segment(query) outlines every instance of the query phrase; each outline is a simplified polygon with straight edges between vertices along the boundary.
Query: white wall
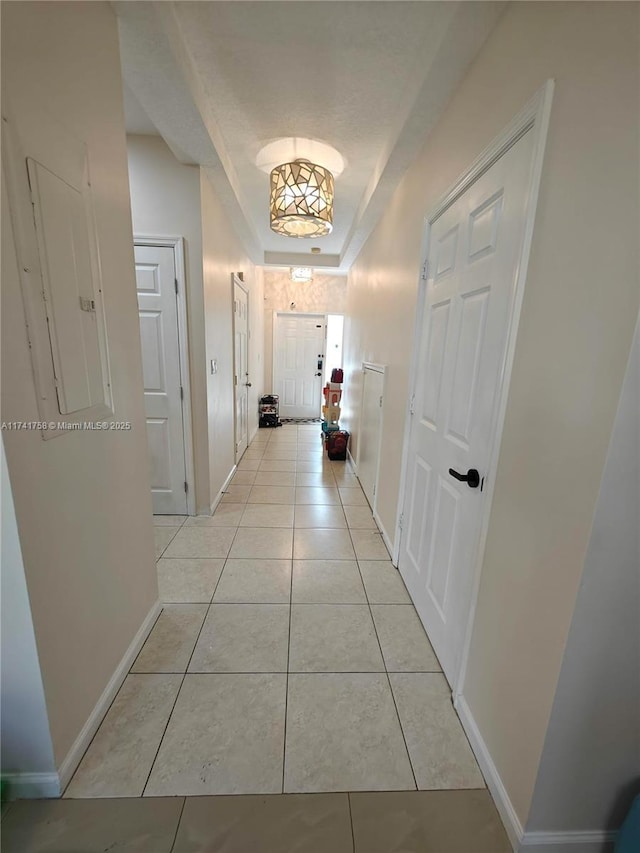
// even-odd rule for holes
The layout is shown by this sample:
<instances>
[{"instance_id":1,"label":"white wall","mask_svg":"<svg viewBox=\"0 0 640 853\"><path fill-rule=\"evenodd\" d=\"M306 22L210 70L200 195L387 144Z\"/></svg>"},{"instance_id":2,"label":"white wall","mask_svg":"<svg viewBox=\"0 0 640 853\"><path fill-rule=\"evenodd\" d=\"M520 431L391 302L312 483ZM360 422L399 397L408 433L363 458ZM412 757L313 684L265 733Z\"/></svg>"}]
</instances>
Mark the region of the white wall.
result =
<instances>
[{"instance_id":1,"label":"white wall","mask_svg":"<svg viewBox=\"0 0 640 853\"><path fill-rule=\"evenodd\" d=\"M327 313L344 314L346 306L347 286L347 276L332 275L315 272L313 280L310 284L295 283L290 280L289 271L264 269L264 309L265 325L264 348L264 383L267 394L273 392L273 312L278 311L289 311L301 313Z\"/></svg>"},{"instance_id":2,"label":"white wall","mask_svg":"<svg viewBox=\"0 0 640 853\"><path fill-rule=\"evenodd\" d=\"M134 235L151 236L180 236L184 238L187 288L188 335L189 341L191 401L194 455L196 506L197 513L208 513L211 503L209 476L209 450L207 420L207 379L205 345L205 315L204 310L200 181L199 167L179 163L162 139L156 136L128 135L127 142L131 203Z\"/></svg>"},{"instance_id":3,"label":"white wall","mask_svg":"<svg viewBox=\"0 0 640 853\"><path fill-rule=\"evenodd\" d=\"M92 193L100 251L115 420L132 422L131 431L81 431L44 441L37 430L5 432L4 439L56 765L60 768L158 597L154 553L139 330L137 310L117 28L114 13L107 2L37 3L2 4L2 62L3 110L11 105L10 119L20 121L22 108L52 113L58 122L87 143L91 165ZM10 218L2 216L2 421L35 421L39 418Z\"/></svg>"},{"instance_id":4,"label":"white wall","mask_svg":"<svg viewBox=\"0 0 640 853\"><path fill-rule=\"evenodd\" d=\"M397 510L402 446L424 218L443 194L550 76L556 85L535 230L525 293L464 695L508 797L516 823L526 824L564 649L586 553L595 505L638 310L638 13L638 4L587 2L511 3L445 110L417 160L404 177L385 214L359 256L349 276L344 421L357 440L357 378L362 359L388 364L378 512L387 531L393 535Z\"/></svg>"},{"instance_id":5,"label":"white wall","mask_svg":"<svg viewBox=\"0 0 640 853\"><path fill-rule=\"evenodd\" d=\"M26 584L21 550L4 448L2 442L0 466L1 485L0 500L1 528L1 642L2 654L1 677L1 703L2 777L10 784L10 796L56 796L59 792L41 674Z\"/></svg>"},{"instance_id":6,"label":"white wall","mask_svg":"<svg viewBox=\"0 0 640 853\"><path fill-rule=\"evenodd\" d=\"M622 390L597 503L585 564L546 738L526 833L617 829L634 795L640 792L640 334L639 324Z\"/></svg>"},{"instance_id":7,"label":"white wall","mask_svg":"<svg viewBox=\"0 0 640 853\"><path fill-rule=\"evenodd\" d=\"M258 398L263 394L263 272L250 261L206 175L201 169L201 186L205 320L206 332L206 360L208 366L211 359L217 360L217 374L207 371L209 465L211 501L215 503L235 463L234 440L233 351L232 327L232 274L242 272L249 291L249 323L250 379L252 386L249 390L249 437L256 433L258 422Z\"/></svg>"}]
</instances>

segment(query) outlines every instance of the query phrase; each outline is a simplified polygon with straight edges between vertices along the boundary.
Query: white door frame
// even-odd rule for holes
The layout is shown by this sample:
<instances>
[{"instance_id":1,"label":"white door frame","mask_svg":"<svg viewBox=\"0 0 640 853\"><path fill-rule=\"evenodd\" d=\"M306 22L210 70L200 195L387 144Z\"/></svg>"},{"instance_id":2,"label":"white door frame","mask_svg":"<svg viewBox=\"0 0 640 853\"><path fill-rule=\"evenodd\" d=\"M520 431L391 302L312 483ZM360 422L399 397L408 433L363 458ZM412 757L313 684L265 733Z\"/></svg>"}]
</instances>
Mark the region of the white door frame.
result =
<instances>
[{"instance_id":1,"label":"white door frame","mask_svg":"<svg viewBox=\"0 0 640 853\"><path fill-rule=\"evenodd\" d=\"M237 452L237 385L235 379L239 379L236 372L235 331L236 322L234 306L235 296L234 290L236 284L246 294L247 298L247 368L249 368L250 362L250 298L249 289L246 283L241 279L237 273L232 273L231 278L232 331L232 360L234 381L233 388L234 420L234 460L236 464L239 460ZM250 442L249 421L247 412L247 437L248 445ZM247 406L249 393L247 389Z\"/></svg>"},{"instance_id":2,"label":"white door frame","mask_svg":"<svg viewBox=\"0 0 640 853\"><path fill-rule=\"evenodd\" d=\"M382 438L384 427L384 398L386 394L386 365L376 364L378 363L362 362L362 373L364 378L366 370L376 372L382 375L382 401L380 416L380 430L378 439L377 458L374 486L374 498L372 508L371 506L373 516L376 522L380 522L377 512L378 493L381 459ZM356 475L360 467L360 459L361 441L358 441L358 445L356 455ZM363 390L360 408L360 426L363 421L364 399L364 387Z\"/></svg>"},{"instance_id":3,"label":"white door frame","mask_svg":"<svg viewBox=\"0 0 640 853\"><path fill-rule=\"evenodd\" d=\"M514 288L512 307L507 333L507 343L499 380L493 415L492 439L485 478L485 494L481 510L481 526L474 564L472 591L459 672L452 687L454 702L461 696L469 657L472 629L474 621L495 482L495 475L505 418L507 401L530 252L554 87L554 81L549 79L536 93L523 109L458 179L425 218L421 256L424 260L419 282L409 383L410 399L405 421L400 492L393 551L393 565L398 566L400 553L405 494L408 474L409 446L413 392L418 374L418 358L421 327L426 291L429 240L432 225L471 185L513 146L527 131L534 134L532 164L529 183L529 195L522 248Z\"/></svg>"},{"instance_id":4,"label":"white door frame","mask_svg":"<svg viewBox=\"0 0 640 853\"><path fill-rule=\"evenodd\" d=\"M276 351L278 339L277 336L277 329L278 325L277 320L279 316L318 317L322 317L324 328L324 347L325 351L323 359L323 366L318 403L318 417L320 417L322 401L322 390L324 379L324 368L326 360L327 327L328 317L327 313L319 312L306 312L277 310L273 311L272 332L272 386L275 394L276 382Z\"/></svg>"},{"instance_id":5,"label":"white door frame","mask_svg":"<svg viewBox=\"0 0 640 853\"><path fill-rule=\"evenodd\" d=\"M191 404L190 377L190 346L188 332L184 238L180 236L162 236L134 234L134 246L167 247L173 249L177 291L177 313L179 338L180 378L183 391L183 401L182 408L185 466L185 473L187 484L187 511L189 515L195 515L195 477Z\"/></svg>"}]
</instances>

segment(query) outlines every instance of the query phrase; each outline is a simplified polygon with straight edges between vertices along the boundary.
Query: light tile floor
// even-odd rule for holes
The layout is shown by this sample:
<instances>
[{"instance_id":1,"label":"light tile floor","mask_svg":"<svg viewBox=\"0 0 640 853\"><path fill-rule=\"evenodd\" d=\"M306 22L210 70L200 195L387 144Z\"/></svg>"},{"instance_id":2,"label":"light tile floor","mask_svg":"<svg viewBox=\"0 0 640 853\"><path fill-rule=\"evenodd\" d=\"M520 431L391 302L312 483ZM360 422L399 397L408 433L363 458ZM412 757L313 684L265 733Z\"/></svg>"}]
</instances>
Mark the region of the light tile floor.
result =
<instances>
[{"instance_id":1,"label":"light tile floor","mask_svg":"<svg viewBox=\"0 0 640 853\"><path fill-rule=\"evenodd\" d=\"M2 820L2 853L103 853L108 850L124 853L315 853L510 853L511 846L487 790L451 790L365 793L343 793L243 796L37 800L11 802Z\"/></svg>"},{"instance_id":2,"label":"light tile floor","mask_svg":"<svg viewBox=\"0 0 640 853\"><path fill-rule=\"evenodd\" d=\"M393 566L362 491L347 462L330 462L323 450L317 425L291 425L257 434L212 518L155 517L155 531L162 612L65 793L65 798L294 794L484 788L484 782L450 700L450 691L398 572ZM361 833L366 851L396 849L354 820L356 847ZM208 820L195 805L188 810L196 837ZM354 799L355 814L376 813L375 800ZM412 833L427 832L417 811ZM383 802L395 809L394 793Z\"/></svg>"}]
</instances>

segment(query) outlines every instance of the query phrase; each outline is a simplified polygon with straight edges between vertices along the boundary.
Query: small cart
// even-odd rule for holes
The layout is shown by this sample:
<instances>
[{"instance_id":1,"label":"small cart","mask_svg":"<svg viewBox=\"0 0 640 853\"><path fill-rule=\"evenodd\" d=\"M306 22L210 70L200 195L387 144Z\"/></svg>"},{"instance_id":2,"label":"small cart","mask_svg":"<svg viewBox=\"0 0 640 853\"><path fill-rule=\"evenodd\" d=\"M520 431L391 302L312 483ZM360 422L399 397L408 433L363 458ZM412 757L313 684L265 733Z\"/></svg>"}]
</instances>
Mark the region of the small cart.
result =
<instances>
[{"instance_id":1,"label":"small cart","mask_svg":"<svg viewBox=\"0 0 640 853\"><path fill-rule=\"evenodd\" d=\"M267 428L278 427L282 425L279 418L279 395L266 395L260 398L259 407L259 428Z\"/></svg>"}]
</instances>

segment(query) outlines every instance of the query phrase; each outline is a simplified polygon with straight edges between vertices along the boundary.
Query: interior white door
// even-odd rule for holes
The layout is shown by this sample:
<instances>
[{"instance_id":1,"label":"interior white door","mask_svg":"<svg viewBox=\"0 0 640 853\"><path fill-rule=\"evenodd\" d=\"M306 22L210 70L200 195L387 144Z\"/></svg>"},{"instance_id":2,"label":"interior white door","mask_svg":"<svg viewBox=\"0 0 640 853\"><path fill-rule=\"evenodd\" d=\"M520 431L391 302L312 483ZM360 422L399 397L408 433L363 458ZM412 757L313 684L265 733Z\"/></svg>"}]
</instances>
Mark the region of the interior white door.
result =
<instances>
[{"instance_id":1,"label":"interior white door","mask_svg":"<svg viewBox=\"0 0 640 853\"><path fill-rule=\"evenodd\" d=\"M375 507L375 500L381 443L384 373L380 370L364 367L363 375L362 407L358 439L357 464L358 478L371 507Z\"/></svg>"},{"instance_id":2,"label":"interior white door","mask_svg":"<svg viewBox=\"0 0 640 853\"><path fill-rule=\"evenodd\" d=\"M530 130L461 195L431 226L428 254L428 278L420 333L416 375L413 397L399 567L450 684L457 679L470 606L479 538L484 484L495 425L498 392L505 360L516 281L523 244L533 149L533 134ZM480 483L473 487L473 473L468 482L458 480L453 472L466 477L471 468L478 472Z\"/></svg>"},{"instance_id":3,"label":"interior white door","mask_svg":"<svg viewBox=\"0 0 640 853\"><path fill-rule=\"evenodd\" d=\"M144 395L150 461L153 510L155 514L187 514L187 494L183 413L183 391L181 385L180 350L174 253L172 247L154 246L135 246L135 265L142 352Z\"/></svg>"},{"instance_id":4,"label":"interior white door","mask_svg":"<svg viewBox=\"0 0 640 853\"><path fill-rule=\"evenodd\" d=\"M299 418L316 418L320 416L325 337L325 315L301 314L277 314L274 326L274 379L275 393L279 395L280 417Z\"/></svg>"},{"instance_id":5,"label":"interior white door","mask_svg":"<svg viewBox=\"0 0 640 853\"><path fill-rule=\"evenodd\" d=\"M248 342L249 338L248 321L248 294L240 284L234 280L234 369L235 405L236 462L248 447L248 388L252 386L249 380L248 355Z\"/></svg>"}]
</instances>

